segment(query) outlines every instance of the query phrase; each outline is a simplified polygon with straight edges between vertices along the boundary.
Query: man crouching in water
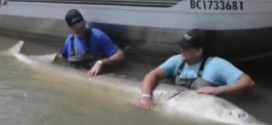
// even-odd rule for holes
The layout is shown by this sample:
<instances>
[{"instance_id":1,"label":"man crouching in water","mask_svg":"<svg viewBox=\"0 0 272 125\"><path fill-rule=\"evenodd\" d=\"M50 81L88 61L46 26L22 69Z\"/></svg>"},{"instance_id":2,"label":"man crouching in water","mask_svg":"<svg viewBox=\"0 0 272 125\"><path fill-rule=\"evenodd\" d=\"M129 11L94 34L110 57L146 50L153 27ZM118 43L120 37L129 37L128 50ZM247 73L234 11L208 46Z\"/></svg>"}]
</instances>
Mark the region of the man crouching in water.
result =
<instances>
[{"instance_id":1,"label":"man crouching in water","mask_svg":"<svg viewBox=\"0 0 272 125\"><path fill-rule=\"evenodd\" d=\"M124 59L124 55L122 51L115 45L107 35L100 30L96 28L87 28L86 26L86 22L81 14L78 10L74 9L68 11L65 18L66 22L73 32L73 33L68 36L65 41L65 43L62 49L60 54L56 57L61 58L62 58L66 60L74 67L81 68L90 69L87 74L89 76L94 77L92 76L97 76L100 72L100 71L103 66L112 65L116 64L120 62Z\"/></svg>"},{"instance_id":2,"label":"man crouching in water","mask_svg":"<svg viewBox=\"0 0 272 125\"><path fill-rule=\"evenodd\" d=\"M142 82L141 92L141 98L139 102L139 106L144 109L151 109L154 105L152 98L152 94L154 89L158 83L158 80L165 78L172 78L175 85L186 87L192 89L196 89L197 92L201 94L220 95L233 95L243 91L248 90L254 86L254 81L247 75L233 65L229 62L225 60L218 57L207 57L205 53L204 47L207 42L205 38L206 36L206 32L198 29L194 29L185 34L184 37L180 43L181 50L181 54L173 56L161 65L153 70L147 74Z\"/></svg>"}]
</instances>

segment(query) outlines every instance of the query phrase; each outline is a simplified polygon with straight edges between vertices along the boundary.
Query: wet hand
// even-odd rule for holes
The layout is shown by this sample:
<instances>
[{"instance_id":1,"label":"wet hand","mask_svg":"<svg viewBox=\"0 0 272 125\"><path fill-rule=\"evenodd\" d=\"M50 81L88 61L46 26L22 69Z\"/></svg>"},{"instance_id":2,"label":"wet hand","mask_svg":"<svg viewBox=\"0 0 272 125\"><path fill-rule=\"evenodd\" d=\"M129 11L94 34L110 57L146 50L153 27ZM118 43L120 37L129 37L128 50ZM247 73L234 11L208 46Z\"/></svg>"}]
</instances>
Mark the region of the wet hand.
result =
<instances>
[{"instance_id":1,"label":"wet hand","mask_svg":"<svg viewBox=\"0 0 272 125\"><path fill-rule=\"evenodd\" d=\"M154 106L154 104L151 98L149 97L142 97L139 102L138 106L143 109L147 110L151 110Z\"/></svg>"},{"instance_id":2,"label":"wet hand","mask_svg":"<svg viewBox=\"0 0 272 125\"><path fill-rule=\"evenodd\" d=\"M204 88L200 88L196 91L200 94L204 94L213 95L217 95L221 94L221 89L217 87L202 87Z\"/></svg>"},{"instance_id":3,"label":"wet hand","mask_svg":"<svg viewBox=\"0 0 272 125\"><path fill-rule=\"evenodd\" d=\"M94 77L98 75L101 69L102 65L103 64L96 62L98 63L94 63L96 64L88 71L87 76L92 77Z\"/></svg>"}]
</instances>

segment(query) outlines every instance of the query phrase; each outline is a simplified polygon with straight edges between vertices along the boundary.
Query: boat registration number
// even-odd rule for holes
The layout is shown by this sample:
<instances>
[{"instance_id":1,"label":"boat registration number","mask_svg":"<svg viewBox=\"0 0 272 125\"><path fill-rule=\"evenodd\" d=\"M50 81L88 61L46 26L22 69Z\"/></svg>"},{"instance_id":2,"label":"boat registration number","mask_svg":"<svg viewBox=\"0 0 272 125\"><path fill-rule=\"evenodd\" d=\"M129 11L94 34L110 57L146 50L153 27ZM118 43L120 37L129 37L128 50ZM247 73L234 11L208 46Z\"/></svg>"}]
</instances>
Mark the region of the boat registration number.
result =
<instances>
[{"instance_id":1,"label":"boat registration number","mask_svg":"<svg viewBox=\"0 0 272 125\"><path fill-rule=\"evenodd\" d=\"M244 5L243 1L235 0L190 0L190 5L191 9L204 10L216 10L233 11L243 11L244 7L243 5Z\"/></svg>"}]
</instances>

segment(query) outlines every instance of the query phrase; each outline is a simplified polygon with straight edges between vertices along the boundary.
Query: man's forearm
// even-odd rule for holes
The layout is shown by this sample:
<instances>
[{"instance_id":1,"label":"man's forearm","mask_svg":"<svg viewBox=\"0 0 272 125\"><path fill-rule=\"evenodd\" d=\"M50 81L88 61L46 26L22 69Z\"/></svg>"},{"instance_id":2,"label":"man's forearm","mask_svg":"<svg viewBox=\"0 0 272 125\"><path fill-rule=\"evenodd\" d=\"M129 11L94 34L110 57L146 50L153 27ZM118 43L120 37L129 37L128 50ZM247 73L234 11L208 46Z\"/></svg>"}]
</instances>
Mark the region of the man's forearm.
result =
<instances>
[{"instance_id":1,"label":"man's forearm","mask_svg":"<svg viewBox=\"0 0 272 125\"><path fill-rule=\"evenodd\" d=\"M233 95L238 94L244 91L249 90L253 87L255 83L248 76L244 75L237 81L237 82L231 85L224 86L218 87L219 91L220 91L219 94L222 95Z\"/></svg>"},{"instance_id":2,"label":"man's forearm","mask_svg":"<svg viewBox=\"0 0 272 125\"><path fill-rule=\"evenodd\" d=\"M147 74L142 82L141 89L142 94L146 95L147 94L151 96L153 91L157 85L159 80L167 77L161 69L161 68L158 67Z\"/></svg>"},{"instance_id":3,"label":"man's forearm","mask_svg":"<svg viewBox=\"0 0 272 125\"><path fill-rule=\"evenodd\" d=\"M147 94L152 95L152 91L153 91L158 82L156 75L152 74L152 72L148 74L147 74L144 79L142 83L141 90L142 88L142 94Z\"/></svg>"},{"instance_id":4,"label":"man's forearm","mask_svg":"<svg viewBox=\"0 0 272 125\"><path fill-rule=\"evenodd\" d=\"M117 52L115 54L108 58L101 59L100 61L102 61L103 65L112 65L120 62L124 59L124 55L122 51L121 50L117 50Z\"/></svg>"}]
</instances>

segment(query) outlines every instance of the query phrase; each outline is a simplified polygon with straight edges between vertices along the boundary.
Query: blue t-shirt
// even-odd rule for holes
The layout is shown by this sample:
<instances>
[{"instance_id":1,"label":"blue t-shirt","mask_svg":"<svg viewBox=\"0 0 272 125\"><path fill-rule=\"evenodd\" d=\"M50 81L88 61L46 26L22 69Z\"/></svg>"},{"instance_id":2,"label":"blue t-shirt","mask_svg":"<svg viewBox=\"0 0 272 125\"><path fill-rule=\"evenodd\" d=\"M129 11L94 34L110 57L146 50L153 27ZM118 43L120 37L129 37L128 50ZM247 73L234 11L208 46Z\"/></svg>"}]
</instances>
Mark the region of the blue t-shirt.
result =
<instances>
[{"instance_id":1,"label":"blue t-shirt","mask_svg":"<svg viewBox=\"0 0 272 125\"><path fill-rule=\"evenodd\" d=\"M113 55L118 49L118 48L111 40L107 35L100 30L95 28L92 28L90 31L91 36L91 40L87 42L90 42L90 54L95 55L101 55L101 54L105 57L109 57ZM74 37L74 43L75 51L75 55L84 55L86 51L87 47L86 44L87 40L86 36L78 38L76 35L71 34L66 38L64 46L61 50L61 52L62 56L67 58L68 57L71 55L71 37Z\"/></svg>"},{"instance_id":2,"label":"blue t-shirt","mask_svg":"<svg viewBox=\"0 0 272 125\"><path fill-rule=\"evenodd\" d=\"M203 79L213 84L218 86L223 85L232 84L236 82L240 77L243 73L242 71L237 68L229 62L221 58L217 57L209 57L206 62L204 68L202 76L202 80ZM171 78L175 78L176 77L178 68L179 68L183 61L182 62L182 57L180 54L170 57L167 61L160 65L160 67L165 74L169 77ZM182 78L196 78L199 69L201 64L201 62L198 63L193 65L191 65L185 64L185 65L182 72L179 77Z\"/></svg>"}]
</instances>

